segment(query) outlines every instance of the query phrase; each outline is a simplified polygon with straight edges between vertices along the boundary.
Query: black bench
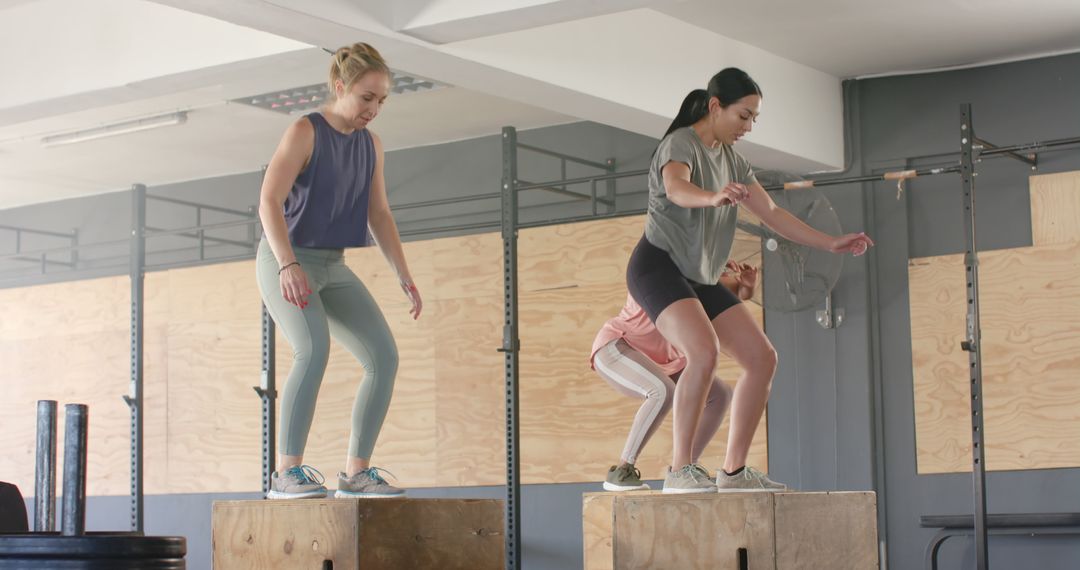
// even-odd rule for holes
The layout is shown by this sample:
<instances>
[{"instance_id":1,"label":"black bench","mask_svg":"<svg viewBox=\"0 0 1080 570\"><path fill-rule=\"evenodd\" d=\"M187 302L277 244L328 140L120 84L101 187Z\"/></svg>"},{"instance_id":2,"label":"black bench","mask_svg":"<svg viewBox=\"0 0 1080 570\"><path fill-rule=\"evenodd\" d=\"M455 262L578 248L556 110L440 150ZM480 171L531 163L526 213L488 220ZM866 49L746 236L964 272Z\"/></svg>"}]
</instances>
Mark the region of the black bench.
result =
<instances>
[{"instance_id":1,"label":"black bench","mask_svg":"<svg viewBox=\"0 0 1080 570\"><path fill-rule=\"evenodd\" d=\"M1016 514L987 514L987 535L1031 535L1080 534L1080 513L1020 513ZM938 566L937 558L940 547L945 540L954 536L974 536L974 515L925 515L920 517L920 526L924 528L940 528L931 540L926 549L926 567L931 570L937 570Z\"/></svg>"}]
</instances>

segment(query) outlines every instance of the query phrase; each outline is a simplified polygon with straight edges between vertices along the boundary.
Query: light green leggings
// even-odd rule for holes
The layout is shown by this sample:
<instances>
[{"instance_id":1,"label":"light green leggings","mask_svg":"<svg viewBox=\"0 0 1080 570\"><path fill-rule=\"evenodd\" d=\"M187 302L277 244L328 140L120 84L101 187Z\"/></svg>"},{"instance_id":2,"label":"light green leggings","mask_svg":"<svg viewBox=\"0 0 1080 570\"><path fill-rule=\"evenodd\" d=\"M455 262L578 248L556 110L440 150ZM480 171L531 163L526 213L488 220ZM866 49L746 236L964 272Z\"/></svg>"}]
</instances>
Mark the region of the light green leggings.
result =
<instances>
[{"instance_id":1,"label":"light green leggings","mask_svg":"<svg viewBox=\"0 0 1080 570\"><path fill-rule=\"evenodd\" d=\"M279 452L285 455L303 455L328 357L331 335L359 360L365 370L353 407L349 457L370 458L390 404L398 363L397 348L389 326L371 294L355 274L345 265L343 249L292 248L308 278L312 293L304 310L289 303L281 295L278 273L279 266L265 238L259 245L256 261L257 280L263 301L276 324L293 348L294 361L280 400Z\"/></svg>"}]
</instances>

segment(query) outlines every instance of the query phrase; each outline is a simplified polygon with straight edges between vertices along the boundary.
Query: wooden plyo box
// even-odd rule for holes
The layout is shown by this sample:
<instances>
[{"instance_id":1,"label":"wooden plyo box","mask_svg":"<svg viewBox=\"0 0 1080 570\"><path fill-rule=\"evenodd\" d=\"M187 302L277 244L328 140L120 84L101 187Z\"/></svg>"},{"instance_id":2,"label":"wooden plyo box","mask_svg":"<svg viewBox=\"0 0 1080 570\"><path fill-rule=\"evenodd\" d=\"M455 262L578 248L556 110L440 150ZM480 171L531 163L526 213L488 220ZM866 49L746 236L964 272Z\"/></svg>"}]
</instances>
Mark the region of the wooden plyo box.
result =
<instances>
[{"instance_id":1,"label":"wooden plyo box","mask_svg":"<svg viewBox=\"0 0 1080 570\"><path fill-rule=\"evenodd\" d=\"M503 501L492 499L403 499L324 499L219 501L214 503L212 521L213 565L216 570L256 569L319 570L411 570L428 568L474 570L502 570L504 563Z\"/></svg>"},{"instance_id":2,"label":"wooden plyo box","mask_svg":"<svg viewBox=\"0 0 1080 570\"><path fill-rule=\"evenodd\" d=\"M869 570L879 568L877 529L876 496L873 492L768 493L758 492L664 495L658 491L621 493L585 493L583 501L584 570L679 569L740 570L744 568L755 570Z\"/></svg>"}]
</instances>

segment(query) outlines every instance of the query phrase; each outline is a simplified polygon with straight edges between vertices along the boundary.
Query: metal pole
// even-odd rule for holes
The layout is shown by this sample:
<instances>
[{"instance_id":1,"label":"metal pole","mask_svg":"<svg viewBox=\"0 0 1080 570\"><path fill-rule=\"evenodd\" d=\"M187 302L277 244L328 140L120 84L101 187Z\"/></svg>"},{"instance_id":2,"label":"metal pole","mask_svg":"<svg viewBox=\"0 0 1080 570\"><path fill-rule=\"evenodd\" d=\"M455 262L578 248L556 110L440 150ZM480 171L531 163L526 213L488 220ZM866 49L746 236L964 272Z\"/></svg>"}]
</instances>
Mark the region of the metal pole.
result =
<instances>
[{"instance_id":1,"label":"metal pole","mask_svg":"<svg viewBox=\"0 0 1080 570\"><path fill-rule=\"evenodd\" d=\"M79 232L78 228L74 228L72 232L72 245L71 260L72 268L76 270L79 260L79 250L76 248L79 244Z\"/></svg>"},{"instance_id":2,"label":"metal pole","mask_svg":"<svg viewBox=\"0 0 1080 570\"><path fill-rule=\"evenodd\" d=\"M598 214L597 201L597 185L595 180L590 182L591 216L595 216Z\"/></svg>"},{"instance_id":3,"label":"metal pole","mask_svg":"<svg viewBox=\"0 0 1080 570\"><path fill-rule=\"evenodd\" d=\"M560 169L561 178L565 180L567 177L567 163L566 159L561 159L561 171ZM560 188L564 191L568 190L565 184Z\"/></svg>"},{"instance_id":4,"label":"metal pole","mask_svg":"<svg viewBox=\"0 0 1080 570\"><path fill-rule=\"evenodd\" d=\"M630 171L619 173L611 173L592 176L587 176L576 178L535 183L531 182L527 183L523 182L518 184L516 189L518 192L539 189L550 190L555 186L583 184L595 180L600 181L609 180L647 175L649 172L648 168L643 170ZM583 200L588 198L582 194L577 196L583 196Z\"/></svg>"},{"instance_id":5,"label":"metal pole","mask_svg":"<svg viewBox=\"0 0 1080 570\"><path fill-rule=\"evenodd\" d=\"M493 230L502 226L499 221L493 221L491 222L480 222L472 224L460 224L451 226L437 227L421 228L413 230L401 230L399 234L403 237L411 237L436 233L465 231L488 230Z\"/></svg>"},{"instance_id":6,"label":"metal pole","mask_svg":"<svg viewBox=\"0 0 1080 570\"><path fill-rule=\"evenodd\" d=\"M173 233L169 235L200 240L200 243L206 242L223 245L230 245L247 249L251 249L252 243L247 241L242 241L205 235L205 229L200 229L193 233ZM146 226L147 234L151 236L164 235L163 232L171 232L174 230L160 228L150 225ZM245 223L251 232L256 223L250 221ZM183 251L183 247L176 251Z\"/></svg>"},{"instance_id":7,"label":"metal pole","mask_svg":"<svg viewBox=\"0 0 1080 570\"><path fill-rule=\"evenodd\" d=\"M512 127L504 127L502 134L503 173L502 178L502 227L504 271L504 329L503 344L499 351L504 353L506 421L506 461L505 558L507 570L515 570L521 567L521 541L519 429L519 356L520 342L518 334L517 257L517 148L516 130Z\"/></svg>"},{"instance_id":8,"label":"metal pole","mask_svg":"<svg viewBox=\"0 0 1080 570\"><path fill-rule=\"evenodd\" d=\"M528 181L520 180L518 190L542 190L556 194L568 196L582 201L591 200L589 195L565 189L565 185L561 186L537 186ZM580 184L587 182L595 183L595 179L584 179L586 180L576 182ZM601 199L597 200L609 206L612 205L609 200Z\"/></svg>"},{"instance_id":9,"label":"metal pole","mask_svg":"<svg viewBox=\"0 0 1080 570\"><path fill-rule=\"evenodd\" d=\"M1013 154L1021 152L1034 152L1061 146L1070 146L1080 144L1080 137L1071 137L1071 138L1048 140L1048 141L1024 143L987 149L980 152L980 157L993 156L1001 154Z\"/></svg>"},{"instance_id":10,"label":"metal pole","mask_svg":"<svg viewBox=\"0 0 1080 570\"><path fill-rule=\"evenodd\" d=\"M949 166L893 172L889 172L881 174L830 179L810 180L791 182L763 187L766 191L800 189L804 188L830 186L854 183L872 182L886 180L901 180L912 178L959 172L961 168L958 164Z\"/></svg>"},{"instance_id":11,"label":"metal pole","mask_svg":"<svg viewBox=\"0 0 1080 570\"><path fill-rule=\"evenodd\" d=\"M85 533L86 478L88 409L85 404L67 404L65 408L65 423L62 512L62 536L77 536Z\"/></svg>"},{"instance_id":12,"label":"metal pole","mask_svg":"<svg viewBox=\"0 0 1080 570\"><path fill-rule=\"evenodd\" d=\"M989 569L987 538L984 437L981 356L981 338L979 296L978 263L976 239L974 163L975 159L972 146L975 137L970 104L963 104L960 109L961 119L961 168L966 246L965 258L967 289L967 329L966 340L961 343L962 349L969 353L973 468L974 521L977 570Z\"/></svg>"},{"instance_id":13,"label":"metal pole","mask_svg":"<svg viewBox=\"0 0 1080 570\"><path fill-rule=\"evenodd\" d=\"M117 246L123 244L130 244L130 238L125 239L83 244L74 247L70 246L43 249L27 251L23 251L19 253L7 253L0 255L0 260L14 259L19 258L28 258L35 255L37 257L31 261L38 261L42 254L63 253L69 253L73 250L82 250L92 248L98 248L110 246ZM63 262L49 261L54 264Z\"/></svg>"},{"instance_id":14,"label":"metal pole","mask_svg":"<svg viewBox=\"0 0 1080 570\"><path fill-rule=\"evenodd\" d=\"M616 179L610 179L607 182L606 200L607 198L609 205L607 209L607 213L615 213L617 205L616 203L617 183ZM612 157L605 160L605 163L608 171L614 173L616 170L616 159Z\"/></svg>"},{"instance_id":15,"label":"metal pole","mask_svg":"<svg viewBox=\"0 0 1080 570\"><path fill-rule=\"evenodd\" d=\"M261 317L262 369L260 386L253 387L262 400L262 486L264 494L269 492L272 473L275 469L276 397L276 372L275 325L264 304Z\"/></svg>"},{"instance_id":16,"label":"metal pole","mask_svg":"<svg viewBox=\"0 0 1080 570\"><path fill-rule=\"evenodd\" d=\"M498 192L487 193L469 196L425 201L403 204L392 205L390 209L394 212L406 209L427 207L462 203L474 201L493 199L501 199L502 194Z\"/></svg>"},{"instance_id":17,"label":"metal pole","mask_svg":"<svg viewBox=\"0 0 1080 570\"><path fill-rule=\"evenodd\" d=\"M257 251L258 243L258 239L255 222L248 226L248 240L250 249L254 252ZM249 213L252 218L258 218L257 209L254 205L249 208Z\"/></svg>"},{"instance_id":18,"label":"metal pole","mask_svg":"<svg viewBox=\"0 0 1080 570\"><path fill-rule=\"evenodd\" d=\"M146 199L157 201L198 208L204 209L227 214L243 217L250 217L252 212L239 210L206 204L185 200L156 195L148 195Z\"/></svg>"},{"instance_id":19,"label":"metal pole","mask_svg":"<svg viewBox=\"0 0 1080 570\"><path fill-rule=\"evenodd\" d=\"M1034 152L1026 156L1012 151L1009 151L999 156L1007 156L1024 163L1030 166L1032 170L1037 170L1038 162L1038 156ZM997 146L975 136L974 141L973 149L977 150L981 153L998 148ZM978 158L975 162L979 162Z\"/></svg>"},{"instance_id":20,"label":"metal pole","mask_svg":"<svg viewBox=\"0 0 1080 570\"><path fill-rule=\"evenodd\" d=\"M201 231L211 231L245 226L257 223L258 220L247 219L225 222L182 228L166 229L149 231L145 232L145 237L155 237L171 235L183 235L183 234Z\"/></svg>"},{"instance_id":21,"label":"metal pole","mask_svg":"<svg viewBox=\"0 0 1080 570\"><path fill-rule=\"evenodd\" d=\"M587 166L602 170L607 170L606 165L585 159L539 147L523 143L518 143L515 148L530 150L542 154L566 160Z\"/></svg>"},{"instance_id":22,"label":"metal pole","mask_svg":"<svg viewBox=\"0 0 1080 570\"><path fill-rule=\"evenodd\" d=\"M6 230L18 233L25 233L70 239L75 234L44 230L40 230L32 228L23 227L4 224L0 224L0 230Z\"/></svg>"},{"instance_id":23,"label":"metal pole","mask_svg":"<svg viewBox=\"0 0 1080 570\"><path fill-rule=\"evenodd\" d=\"M144 475L143 424L144 399L143 395L144 345L144 287L145 265L146 185L137 184L132 187L132 218L130 268L131 296L131 336L130 359L131 364L129 394L123 397L130 410L130 460L131 530L142 533L144 527L143 486Z\"/></svg>"},{"instance_id":24,"label":"metal pole","mask_svg":"<svg viewBox=\"0 0 1080 570\"><path fill-rule=\"evenodd\" d=\"M205 259L205 230L199 229L197 233L199 256L200 261ZM196 207L196 226L202 226L202 207Z\"/></svg>"},{"instance_id":25,"label":"metal pole","mask_svg":"<svg viewBox=\"0 0 1080 570\"><path fill-rule=\"evenodd\" d=\"M765 190L773 190L794 189L829 186L861 182L871 182L885 180L897 180L941 174L961 172L962 164L942 167L884 173L884 174L791 182L777 185L765 186ZM1033 152L1052 149L1058 147L1080 145L1080 137L1069 138L1019 144L1001 147L997 147L984 143L984 148L978 150L978 159L1007 155L1016 155L1020 152ZM1021 160L1030 164L1026 157L1016 156ZM976 150L973 144L972 153ZM968 142L973 142L973 138Z\"/></svg>"},{"instance_id":26,"label":"metal pole","mask_svg":"<svg viewBox=\"0 0 1080 570\"><path fill-rule=\"evenodd\" d=\"M536 228L560 224L570 224L580 222L606 220L644 214L648 210L642 209L625 211L612 214L599 214L595 216L588 215L555 219L531 221L517 224L517 229L527 229Z\"/></svg>"},{"instance_id":27,"label":"metal pole","mask_svg":"<svg viewBox=\"0 0 1080 570\"><path fill-rule=\"evenodd\" d=\"M8 257L5 259L10 259L14 261L18 261L33 262L39 265L43 273L45 272L45 267L49 265L54 265L74 268L75 267L74 263L46 259L46 254L42 253L38 258L22 257Z\"/></svg>"},{"instance_id":28,"label":"metal pole","mask_svg":"<svg viewBox=\"0 0 1080 570\"><path fill-rule=\"evenodd\" d=\"M50 400L39 400L37 408L37 433L35 485L34 532L53 532L55 528L56 474L56 444L57 402Z\"/></svg>"}]
</instances>

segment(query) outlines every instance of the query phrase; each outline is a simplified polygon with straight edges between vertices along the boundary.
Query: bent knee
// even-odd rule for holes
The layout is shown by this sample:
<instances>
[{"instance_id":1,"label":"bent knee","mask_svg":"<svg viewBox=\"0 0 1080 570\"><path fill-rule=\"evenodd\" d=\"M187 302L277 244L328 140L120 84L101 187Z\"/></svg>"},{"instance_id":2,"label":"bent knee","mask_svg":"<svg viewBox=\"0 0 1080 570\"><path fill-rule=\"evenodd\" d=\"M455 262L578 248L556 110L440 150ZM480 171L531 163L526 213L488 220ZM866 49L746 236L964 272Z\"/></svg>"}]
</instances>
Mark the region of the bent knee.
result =
<instances>
[{"instance_id":1,"label":"bent knee","mask_svg":"<svg viewBox=\"0 0 1080 570\"><path fill-rule=\"evenodd\" d=\"M713 339L713 343L706 340L701 341L687 347L684 352L687 360L687 368L694 367L711 371L717 366L721 352L718 342Z\"/></svg>"}]
</instances>

